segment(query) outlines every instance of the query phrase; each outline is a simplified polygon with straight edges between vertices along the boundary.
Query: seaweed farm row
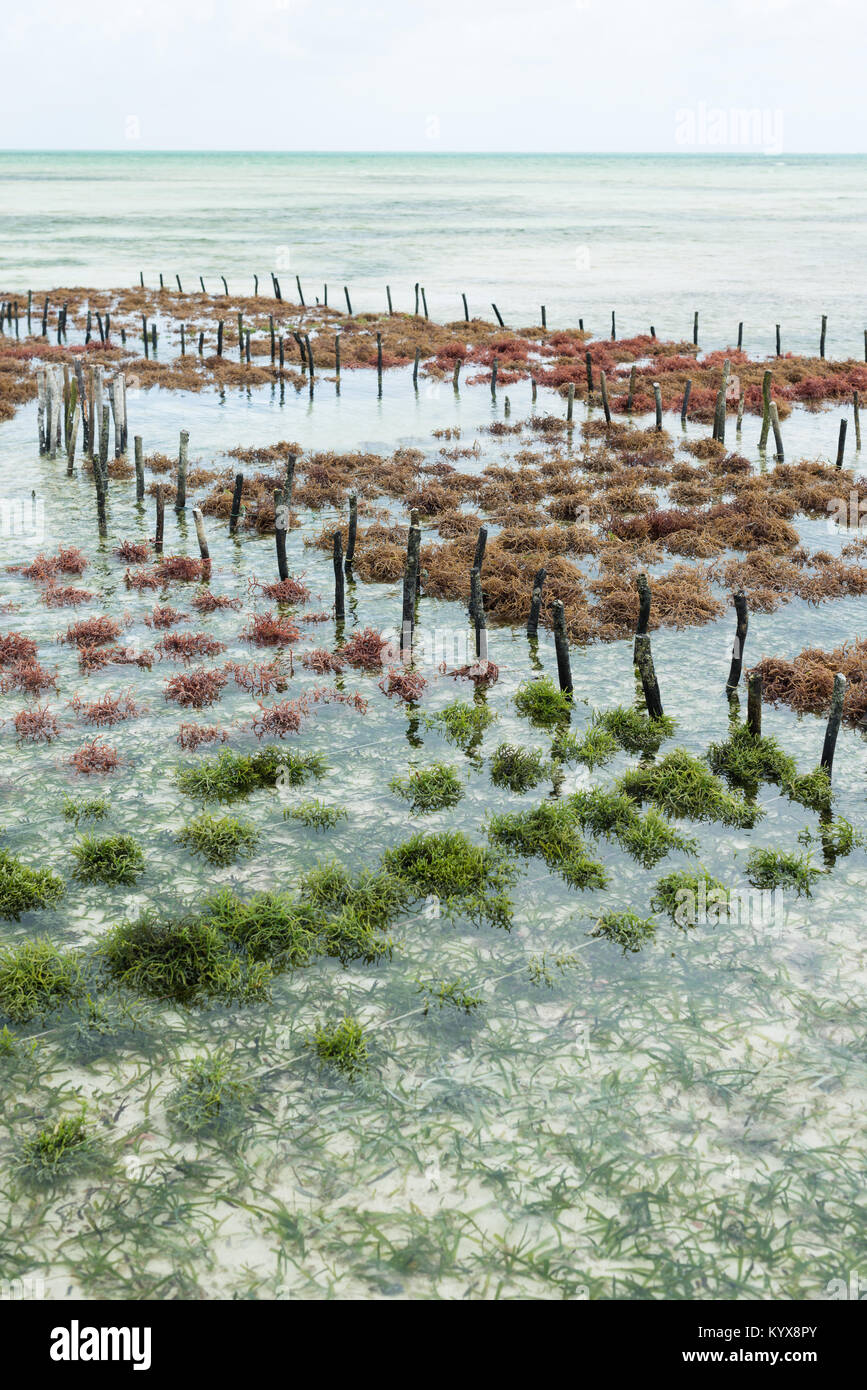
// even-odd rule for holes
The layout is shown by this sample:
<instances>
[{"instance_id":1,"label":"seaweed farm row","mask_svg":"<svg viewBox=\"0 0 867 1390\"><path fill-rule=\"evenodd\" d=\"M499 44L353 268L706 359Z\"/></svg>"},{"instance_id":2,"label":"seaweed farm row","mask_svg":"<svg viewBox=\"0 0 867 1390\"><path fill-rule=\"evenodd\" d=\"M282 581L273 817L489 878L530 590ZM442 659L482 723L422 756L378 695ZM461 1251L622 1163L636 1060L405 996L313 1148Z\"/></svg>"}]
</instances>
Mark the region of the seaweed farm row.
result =
<instances>
[{"instance_id":1,"label":"seaweed farm row","mask_svg":"<svg viewBox=\"0 0 867 1390\"><path fill-rule=\"evenodd\" d=\"M520 329L468 318L441 326L419 313L366 316L260 296L237 298L139 286L127 291L56 290L27 314L27 291L7 290L0 351L2 566L0 577L0 1063L1 1279L36 1282L54 1297L814 1298L858 1267L861 1246L865 819L863 722L867 716L859 409L867 368L855 360L767 358L684 343Z\"/></svg>"}]
</instances>

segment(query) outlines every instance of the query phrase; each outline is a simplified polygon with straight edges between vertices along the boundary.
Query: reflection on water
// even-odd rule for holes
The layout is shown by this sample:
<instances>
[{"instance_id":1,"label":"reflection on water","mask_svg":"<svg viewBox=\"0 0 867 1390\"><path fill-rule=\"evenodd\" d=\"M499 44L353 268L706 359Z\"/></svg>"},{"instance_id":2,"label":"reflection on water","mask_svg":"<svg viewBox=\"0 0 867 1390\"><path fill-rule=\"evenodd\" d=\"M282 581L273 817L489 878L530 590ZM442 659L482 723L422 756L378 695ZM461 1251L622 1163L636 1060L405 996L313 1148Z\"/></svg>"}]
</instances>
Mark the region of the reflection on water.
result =
<instances>
[{"instance_id":1,"label":"reflection on water","mask_svg":"<svg viewBox=\"0 0 867 1390\"><path fill-rule=\"evenodd\" d=\"M88 1025L37 1026L34 1055L0 1060L5 1174L26 1135L75 1095L87 1098L119 1163L113 1177L61 1191L43 1207L18 1191L0 1238L0 1257L16 1272L45 1278L52 1294L306 1296L824 1297L827 1284L857 1268L863 1162L864 857L858 849L819 880L810 900L787 895L770 917L746 913L683 931L661 916L655 941L634 955L587 935L603 907L647 914L659 875L694 862L676 854L647 871L603 839L592 847L609 874L610 889L575 894L533 859L517 883L513 931L473 927L424 908L398 922L392 962L345 970L330 960L276 980L270 1005L192 1013L106 999ZM1 620L37 639L43 664L59 666L62 690L47 700L68 724L51 747L16 746L7 723L0 744L6 845L68 879L60 907L1 925L4 944L35 936L84 945L147 901L173 912L223 883L244 891L292 885L319 858L367 867L409 833L406 805L387 789L391 777L444 760L466 781L461 803L418 823L482 836L488 813L535 803L492 787L483 761L467 759L400 703L379 694L376 675L347 669L338 684L371 700L366 715L342 706L319 706L293 742L326 755L331 770L313 793L349 814L325 833L281 817L283 806L310 793L256 792L242 808L262 834L256 855L229 870L204 867L174 841L196 808L173 784L179 710L162 699L167 664L82 676L69 647L53 643L71 620L103 611L125 619L124 643L155 644L142 617L161 596L127 591L112 544L150 533L152 501L138 510L132 483L110 485L110 542L97 544L91 480L37 454L35 404L1 428L0 490L42 503L40 548L79 544L92 560L82 582L98 595L92 605L57 613L34 601L34 585L3 573L0 591L22 607ZM480 439L479 468L521 446L479 432L493 412L489 392L434 384L413 394L408 372L388 373L380 400L371 373L348 374L339 397L322 381L314 398L265 390L229 397L144 394L130 402L131 428L151 451L174 452L179 428L190 429L191 459L224 467L228 447L295 439L307 450L420 448L435 458L434 429L460 424L463 446ZM82 887L70 879L73 829L60 814L64 792L80 791L64 762L83 734L66 701L131 687L147 712L105 735L123 754L104 827L140 837L149 866L134 890ZM734 627L732 613L700 629L654 634L654 654L666 711L678 719L677 742L696 755L727 735L724 689ZM185 1141L170 1129L165 1106L185 1060L223 1047L256 1084L244 1130L231 1141ZM694 825L701 865L733 892L748 890L743 863L755 846L794 849L817 818L770 787L761 788L765 817L752 832ZM517 716L511 697L529 673L557 673L552 641L492 625L488 635L501 680L482 696L496 716L480 752L509 740L546 750L549 739ZM746 662L860 636L859 599L813 608L799 601L751 619ZM629 641L572 650L577 731L598 708L635 699ZM305 1040L316 1024L348 1012L367 1026L372 1067L362 1080L347 1083L311 1066ZM214 592L246 596L248 579L277 577L271 539L233 540L209 518ZM835 766L836 813L863 825L865 746L857 732L842 731ZM289 534L290 568L313 589L312 610L330 606L331 558L302 542L328 520L319 512ZM807 772L819 760L823 721L767 707L764 726ZM398 626L400 585L349 584L346 628ZM788 458L834 456L837 413L796 413L784 424ZM251 748L256 701L230 685L204 722L232 725L231 747ZM194 622L228 647L221 660L249 661L241 614L224 610ZM483 1002L468 1013L425 1006L418 989L458 979ZM462 606L422 599L420 621L430 630L466 630ZM633 761L622 753L602 772L569 771L562 791L611 782ZM192 523L168 510L166 552L197 553ZM799 526L805 544L837 553L846 540L815 520ZM429 668L425 711L454 699L457 683ZM34 536L4 540L5 564L33 558ZM296 650L333 643L331 621L308 627ZM510 388L513 421L529 413L529 386ZM296 660L290 695L321 681ZM748 419L740 448L756 461L757 421ZM186 585L171 585L171 604L190 612ZM562 401L540 392L539 409L562 413ZM0 711L7 719L24 701L4 695Z\"/></svg>"}]
</instances>

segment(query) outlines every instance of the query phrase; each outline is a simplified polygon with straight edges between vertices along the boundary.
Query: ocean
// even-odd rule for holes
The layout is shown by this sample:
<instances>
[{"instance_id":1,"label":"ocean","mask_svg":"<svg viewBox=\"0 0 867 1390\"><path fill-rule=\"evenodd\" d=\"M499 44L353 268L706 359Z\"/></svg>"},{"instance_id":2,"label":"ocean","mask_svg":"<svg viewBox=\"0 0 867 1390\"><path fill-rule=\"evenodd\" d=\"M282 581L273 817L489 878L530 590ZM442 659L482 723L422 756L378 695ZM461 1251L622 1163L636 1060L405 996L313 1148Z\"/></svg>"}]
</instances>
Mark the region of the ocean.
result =
<instances>
[{"instance_id":1,"label":"ocean","mask_svg":"<svg viewBox=\"0 0 867 1390\"><path fill-rule=\"evenodd\" d=\"M543 303L551 326L576 325L607 336L615 310L619 337L655 329L659 337L691 338L694 311L699 310L702 346L732 345L743 320L745 349L755 355L774 352L775 325L780 322L783 352L814 351L822 313L828 315L828 355L862 357L867 314L855 286L867 252L867 156L157 153L0 153L0 291L79 285L107 286L181 278L182 285L218 288L223 274L233 291L277 272L288 298L298 274L308 303L323 298L342 306L347 285L356 311L383 309L389 284L396 309L413 310L415 282L424 285L430 316L443 322L463 317L462 291L473 315L491 318L495 301L508 326L538 321Z\"/></svg>"}]
</instances>

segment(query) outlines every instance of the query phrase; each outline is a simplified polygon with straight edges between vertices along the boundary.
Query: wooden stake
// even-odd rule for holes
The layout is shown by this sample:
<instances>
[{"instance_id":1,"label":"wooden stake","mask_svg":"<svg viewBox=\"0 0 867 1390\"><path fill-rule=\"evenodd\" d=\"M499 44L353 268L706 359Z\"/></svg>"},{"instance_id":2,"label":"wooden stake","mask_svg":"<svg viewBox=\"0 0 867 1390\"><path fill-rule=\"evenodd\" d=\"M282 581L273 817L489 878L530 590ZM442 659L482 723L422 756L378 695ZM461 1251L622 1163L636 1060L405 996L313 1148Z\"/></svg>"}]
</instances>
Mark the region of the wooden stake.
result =
<instances>
[{"instance_id":1,"label":"wooden stake","mask_svg":"<svg viewBox=\"0 0 867 1390\"><path fill-rule=\"evenodd\" d=\"M241 508L241 503L244 477L243 473L238 472L235 476L233 497L229 525L229 535L233 536L236 530Z\"/></svg>"},{"instance_id":2,"label":"wooden stake","mask_svg":"<svg viewBox=\"0 0 867 1390\"><path fill-rule=\"evenodd\" d=\"M552 613L559 686L564 693L571 695L573 688L568 641L565 625L565 612L563 602L556 599L552 605Z\"/></svg>"},{"instance_id":3,"label":"wooden stake","mask_svg":"<svg viewBox=\"0 0 867 1390\"><path fill-rule=\"evenodd\" d=\"M352 565L356 544L358 515L357 496L354 492L349 495L349 518L347 544L345 559L345 567L348 571Z\"/></svg>"},{"instance_id":4,"label":"wooden stake","mask_svg":"<svg viewBox=\"0 0 867 1390\"><path fill-rule=\"evenodd\" d=\"M822 360L825 356L826 335L827 325L827 315L823 314L821 320L820 340L819 355Z\"/></svg>"},{"instance_id":5,"label":"wooden stake","mask_svg":"<svg viewBox=\"0 0 867 1390\"><path fill-rule=\"evenodd\" d=\"M137 503L141 503L144 499L145 493L145 486L143 462L143 443L142 436L136 435L134 438L134 454L136 478L136 499Z\"/></svg>"},{"instance_id":6,"label":"wooden stake","mask_svg":"<svg viewBox=\"0 0 867 1390\"><path fill-rule=\"evenodd\" d=\"M688 379L685 386L681 410L681 424L683 428L686 423L689 401L691 390L692 380Z\"/></svg>"},{"instance_id":7,"label":"wooden stake","mask_svg":"<svg viewBox=\"0 0 867 1390\"><path fill-rule=\"evenodd\" d=\"M471 607L475 630L475 651L477 660L487 662L487 632L480 572L478 567L474 566L471 572Z\"/></svg>"},{"instance_id":8,"label":"wooden stake","mask_svg":"<svg viewBox=\"0 0 867 1390\"><path fill-rule=\"evenodd\" d=\"M154 543L154 549L157 554L161 554L163 550L164 524L164 506L163 485L158 484L156 490L156 521Z\"/></svg>"},{"instance_id":9,"label":"wooden stake","mask_svg":"<svg viewBox=\"0 0 867 1390\"><path fill-rule=\"evenodd\" d=\"M662 409L661 388L659 382L653 382L653 389L655 401L656 422L655 429L662 431Z\"/></svg>"},{"instance_id":10,"label":"wooden stake","mask_svg":"<svg viewBox=\"0 0 867 1390\"><path fill-rule=\"evenodd\" d=\"M838 446L836 464L836 469L842 469L844 459L847 428L847 422L844 417L840 422L838 440Z\"/></svg>"},{"instance_id":11,"label":"wooden stake","mask_svg":"<svg viewBox=\"0 0 867 1390\"><path fill-rule=\"evenodd\" d=\"M761 737L762 719L762 693L763 679L760 672L751 672L748 677L747 727L750 733L756 738Z\"/></svg>"},{"instance_id":12,"label":"wooden stake","mask_svg":"<svg viewBox=\"0 0 867 1390\"><path fill-rule=\"evenodd\" d=\"M604 371L600 371L600 383L602 402L606 423L611 425L611 414L608 397L606 376Z\"/></svg>"},{"instance_id":13,"label":"wooden stake","mask_svg":"<svg viewBox=\"0 0 867 1390\"><path fill-rule=\"evenodd\" d=\"M543 587L547 572L543 566L537 572L534 578L530 610L526 630L529 637L537 637L543 592Z\"/></svg>"},{"instance_id":14,"label":"wooden stake","mask_svg":"<svg viewBox=\"0 0 867 1390\"><path fill-rule=\"evenodd\" d=\"M505 327L503 319L498 309L496 304L492 304L498 323L500 327Z\"/></svg>"},{"instance_id":15,"label":"wooden stake","mask_svg":"<svg viewBox=\"0 0 867 1390\"><path fill-rule=\"evenodd\" d=\"M186 505L186 484L188 457L188 450L189 432L181 429L179 439L179 452L177 482L177 490L175 506L176 511L184 510Z\"/></svg>"},{"instance_id":16,"label":"wooden stake","mask_svg":"<svg viewBox=\"0 0 867 1390\"><path fill-rule=\"evenodd\" d=\"M733 600L736 613L736 633L733 645L730 669L726 685L726 690L729 694L736 690L740 681L743 663L744 647L748 629L748 608L746 596L740 589L734 596Z\"/></svg>"},{"instance_id":17,"label":"wooden stake","mask_svg":"<svg viewBox=\"0 0 867 1390\"><path fill-rule=\"evenodd\" d=\"M758 449L764 450L767 444L767 440L770 427L771 386L772 376L771 370L766 370L763 375L762 389L763 399L763 413L762 424Z\"/></svg>"},{"instance_id":18,"label":"wooden stake","mask_svg":"<svg viewBox=\"0 0 867 1390\"><path fill-rule=\"evenodd\" d=\"M646 635L636 635L634 646L634 659L640 675L648 715L652 718L659 718L664 713L653 661L650 636Z\"/></svg>"},{"instance_id":19,"label":"wooden stake","mask_svg":"<svg viewBox=\"0 0 867 1390\"><path fill-rule=\"evenodd\" d=\"M776 452L775 457L777 461L783 461L784 457L784 451L780 425L778 407L776 402L772 402L770 407L771 423L775 440Z\"/></svg>"},{"instance_id":20,"label":"wooden stake","mask_svg":"<svg viewBox=\"0 0 867 1390\"><path fill-rule=\"evenodd\" d=\"M846 686L846 677L841 673L837 673L834 678L833 690L829 715L820 763L820 767L826 770L830 779L832 772L836 743L841 723Z\"/></svg>"},{"instance_id":21,"label":"wooden stake","mask_svg":"<svg viewBox=\"0 0 867 1390\"><path fill-rule=\"evenodd\" d=\"M287 551L287 538L288 514L282 490L275 490L274 495L275 519L275 539L279 580L283 581L288 578Z\"/></svg>"},{"instance_id":22,"label":"wooden stake","mask_svg":"<svg viewBox=\"0 0 867 1390\"><path fill-rule=\"evenodd\" d=\"M205 567L210 567L210 559L202 512L200 508L196 507L193 510L193 515L200 552L200 555Z\"/></svg>"}]
</instances>

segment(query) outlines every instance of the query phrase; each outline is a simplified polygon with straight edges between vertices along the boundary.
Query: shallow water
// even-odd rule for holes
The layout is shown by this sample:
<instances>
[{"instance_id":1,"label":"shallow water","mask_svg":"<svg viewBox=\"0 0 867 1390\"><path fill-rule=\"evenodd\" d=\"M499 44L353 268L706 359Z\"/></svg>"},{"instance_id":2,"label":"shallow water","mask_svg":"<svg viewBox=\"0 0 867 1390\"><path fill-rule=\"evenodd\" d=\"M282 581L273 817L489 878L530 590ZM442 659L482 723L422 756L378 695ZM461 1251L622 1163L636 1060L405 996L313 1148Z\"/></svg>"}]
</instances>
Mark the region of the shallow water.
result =
<instances>
[{"instance_id":1,"label":"shallow water","mask_svg":"<svg viewBox=\"0 0 867 1390\"><path fill-rule=\"evenodd\" d=\"M44 1279L54 1295L493 1297L824 1297L828 1282L860 1267L864 1165L864 851L840 860L806 900L788 894L770 922L740 920L683 932L661 917L656 940L634 956L587 935L599 910L622 906L645 916L657 877L696 862L676 853L646 871L605 840L588 842L611 876L607 892L573 892L534 859L517 883L511 933L420 912L398 921L393 961L345 970L330 960L275 980L271 1005L192 1012L141 1004L128 1016L109 1003L106 1034L64 1023L36 1028L33 1059L1 1062L3 1180L11 1199L0 1234L3 1269ZM348 669L339 684L370 699L368 713L319 707L292 745L327 754L328 778L298 793L346 806L350 818L324 834L282 819L279 795L260 791L235 809L263 832L257 854L227 871L204 867L173 838L197 807L174 787L175 728L187 715L161 697L169 663L82 676L68 647L49 645L71 620L102 612L130 615L124 642L153 646L156 636L140 619L162 595L127 592L112 544L150 533L153 503L136 507L133 482L110 484L109 544L97 545L91 479L37 455L35 402L0 428L0 491L45 499L42 549L79 544L93 562L79 582L96 593L94 604L58 613L33 601L34 585L3 572L0 596L22 605L0 621L31 633L63 676L55 710L77 691L89 697L131 685L149 712L106 733L125 761L107 783L111 815L96 828L132 832L143 841L149 866L134 890L82 887L69 878L74 830L60 815L62 793L91 789L62 765L83 734L72 725L50 748L17 747L8 726L0 732L6 845L68 879L60 908L2 924L2 944L43 934L63 944L85 944L146 901L174 911L223 882L244 890L293 885L303 870L332 854L351 867L369 866L415 827L387 784L393 775L443 759L467 779L459 807L417 821L423 829L462 828L479 840L489 811L537 802L493 789L484 762L469 759L376 690L376 676ZM479 431L504 409L485 388L413 390L407 371L387 372L380 400L372 373L347 373L339 396L323 381L314 396L263 389L240 395L142 393L129 401L130 432L143 434L146 451L175 452L178 428L189 428L191 463L224 466L228 447L295 439L306 449L417 447L436 458L435 429L460 423L462 446L480 440L479 468L521 446ZM701 629L655 632L654 653L666 710L679 720L675 743L698 755L728 731L724 687L734 626L732 613ZM114 1178L75 1183L43 1205L20 1192L10 1169L22 1140L75 1095L86 1096L121 1170ZM246 1134L235 1146L179 1141L170 1132L164 1107L184 1060L223 1046L257 1085ZM547 748L549 738L517 715L511 697L528 674L557 671L551 641L492 626L489 647L501 677L483 698L498 717L480 748L484 759L501 740ZM752 832L686 825L700 842L699 862L731 888L746 888L742 864L754 846L794 848L816 816L763 786L765 817ZM860 600L810 607L799 601L751 620L746 659L836 644L861 633ZM634 700L630 642L572 649L577 731L597 708ZM352 1084L311 1067L304 1041L317 1022L353 1011L370 1031L372 1070ZM272 539L230 538L209 518L214 592L246 595L246 580L276 578ZM314 590L309 609L329 607L331 557L302 543L330 519L320 511L289 534L290 569ZM836 813L863 827L865 741L844 728L835 765ZM766 707L763 724L807 772L819 759L823 721ZM399 584L357 584L348 590L347 627L394 628L400 611ZM837 414L795 412L784 425L788 458L834 454ZM472 1016L423 1009L417 984L457 978L484 996ZM230 747L251 748L256 701L230 688L201 722L237 725ZM193 623L228 644L222 660L251 660L239 613L216 613ZM421 600L421 628L469 634L461 605ZM167 509L166 553L197 553L193 526ZM424 711L472 691L430 669ZM622 754L593 776L571 769L564 788L611 782L635 761ZM810 546L837 551L847 538L814 521L801 528ZM333 621L306 628L296 650L334 643ZM4 564L32 558L36 546L17 536L4 542ZM529 387L510 388L513 422L529 414ZM757 421L747 418L739 448L756 461ZM297 663L288 695L321 682ZM191 586L173 583L168 601L183 610ZM562 413L562 400L541 391L539 409ZM550 988L531 967L544 954L551 972ZM8 718L24 700L3 696L0 715Z\"/></svg>"},{"instance_id":2,"label":"shallow water","mask_svg":"<svg viewBox=\"0 0 867 1390\"><path fill-rule=\"evenodd\" d=\"M736 343L739 320L744 322L744 347L754 355L774 352L775 323L781 323L783 351L816 353L821 314L829 315L828 355L863 359L865 320L852 276L867 254L867 157L770 155L530 155L207 153L129 152L118 153L0 153L0 283L5 291L68 285L132 285L143 271L149 286L181 276L185 290L197 285L200 274L212 292L225 274L232 292L252 292L254 272L266 288L276 270L287 298L295 299L295 275L300 276L308 303L317 296L342 309L348 284L354 309L384 311L389 283L397 310L412 310L416 281L425 287L430 315L441 322L463 317L461 293L467 292L471 314L489 318L495 300L508 325L539 321L541 303L553 328L584 322L595 335L606 335L615 309L620 337L647 332L651 323L661 338L691 339L694 311L700 311L700 342L717 348Z\"/></svg>"}]
</instances>

